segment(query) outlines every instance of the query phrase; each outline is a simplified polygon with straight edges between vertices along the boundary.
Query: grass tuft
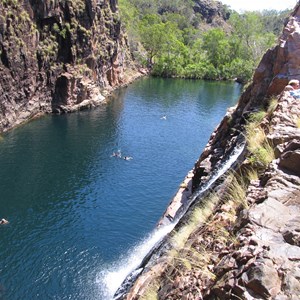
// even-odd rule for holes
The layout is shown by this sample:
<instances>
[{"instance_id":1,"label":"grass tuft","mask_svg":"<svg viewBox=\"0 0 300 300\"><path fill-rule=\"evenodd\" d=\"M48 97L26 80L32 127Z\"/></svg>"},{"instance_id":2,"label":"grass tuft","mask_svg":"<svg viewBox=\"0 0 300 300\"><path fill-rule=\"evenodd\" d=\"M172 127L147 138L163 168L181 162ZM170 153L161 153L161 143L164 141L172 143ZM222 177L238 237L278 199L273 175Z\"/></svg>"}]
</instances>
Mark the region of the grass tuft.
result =
<instances>
[{"instance_id":1,"label":"grass tuft","mask_svg":"<svg viewBox=\"0 0 300 300\"><path fill-rule=\"evenodd\" d=\"M246 135L247 147L251 154L249 158L249 162L251 163L253 167L258 168L266 168L271 161L275 158L274 150L267 138L264 130L260 127L260 123L263 119L261 114L255 113L249 119L254 121L248 123L245 128L246 130Z\"/></svg>"},{"instance_id":2,"label":"grass tuft","mask_svg":"<svg viewBox=\"0 0 300 300\"><path fill-rule=\"evenodd\" d=\"M265 111L261 110L251 114L249 120L249 122L253 123L260 124L266 116L268 114Z\"/></svg>"},{"instance_id":3,"label":"grass tuft","mask_svg":"<svg viewBox=\"0 0 300 300\"><path fill-rule=\"evenodd\" d=\"M232 173L227 177L228 184L225 196L226 201L233 201L237 206L241 206L244 208L249 208L248 203L247 205L246 198L247 184L243 178L233 173Z\"/></svg>"},{"instance_id":4,"label":"grass tuft","mask_svg":"<svg viewBox=\"0 0 300 300\"><path fill-rule=\"evenodd\" d=\"M273 147L266 141L262 144L262 145L256 148L252 153L251 157L249 157L249 162L254 166L258 168L266 168L269 164L271 162L275 159L275 156Z\"/></svg>"},{"instance_id":5,"label":"grass tuft","mask_svg":"<svg viewBox=\"0 0 300 300\"><path fill-rule=\"evenodd\" d=\"M264 131L261 127L258 127L256 123L248 123L246 127L246 137L248 148L249 151L253 153L259 147L263 144L266 139L266 135Z\"/></svg>"},{"instance_id":6,"label":"grass tuft","mask_svg":"<svg viewBox=\"0 0 300 300\"><path fill-rule=\"evenodd\" d=\"M157 292L159 288L159 284L156 282L155 282L151 284L147 287L147 289L144 294L139 298L142 300L158 300L158 297Z\"/></svg>"},{"instance_id":7,"label":"grass tuft","mask_svg":"<svg viewBox=\"0 0 300 300\"><path fill-rule=\"evenodd\" d=\"M201 224L202 224L206 223L212 212L219 201L219 197L216 194L212 193L207 198L203 199L199 207L195 208L189 220L185 226L181 226L181 227L178 232L174 235L172 239L172 243L174 247L178 249L183 248L187 240L193 231Z\"/></svg>"},{"instance_id":8,"label":"grass tuft","mask_svg":"<svg viewBox=\"0 0 300 300\"><path fill-rule=\"evenodd\" d=\"M267 111L267 115L270 117L274 112L277 106L278 102L277 98L275 97L276 98L271 98L269 104Z\"/></svg>"},{"instance_id":9,"label":"grass tuft","mask_svg":"<svg viewBox=\"0 0 300 300\"><path fill-rule=\"evenodd\" d=\"M250 168L247 172L247 177L249 180L250 181L254 180L258 180L259 177L258 174L257 170L253 168Z\"/></svg>"}]
</instances>

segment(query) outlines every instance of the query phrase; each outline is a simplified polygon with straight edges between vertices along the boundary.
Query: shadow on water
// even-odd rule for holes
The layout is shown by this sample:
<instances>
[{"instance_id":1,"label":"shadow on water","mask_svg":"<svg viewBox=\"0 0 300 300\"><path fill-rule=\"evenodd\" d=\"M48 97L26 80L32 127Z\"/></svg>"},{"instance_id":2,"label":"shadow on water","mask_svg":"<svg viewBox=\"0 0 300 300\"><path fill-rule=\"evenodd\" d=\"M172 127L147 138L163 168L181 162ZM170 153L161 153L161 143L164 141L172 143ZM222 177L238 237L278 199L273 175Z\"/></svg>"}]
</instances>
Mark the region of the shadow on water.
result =
<instances>
[{"instance_id":1,"label":"shadow on water","mask_svg":"<svg viewBox=\"0 0 300 300\"><path fill-rule=\"evenodd\" d=\"M222 161L220 161L207 180L199 186L195 192L191 195L187 202L180 207L176 213L175 217L172 221L166 217L161 222L162 226L156 229L150 237L142 242L139 247L135 248L127 260L123 261L123 266L118 266L118 271L112 272L107 275L106 276L108 283L112 282L110 278L112 274L122 282L115 291L109 298L115 300L122 299L123 297L133 285L135 281L143 271L150 260L154 257L160 257L160 253L163 252L164 242L167 243L168 234L170 233L186 214L190 207L194 205L197 201L199 203L211 190L219 179L229 170L233 170L238 164L240 157L242 157L245 150L245 143L244 138L242 135L237 139L238 142L226 159ZM123 278L123 282L119 279Z\"/></svg>"},{"instance_id":2,"label":"shadow on water","mask_svg":"<svg viewBox=\"0 0 300 300\"><path fill-rule=\"evenodd\" d=\"M0 228L0 284L3 288L3 299L75 299L82 300L107 299L105 287L99 283L99 276L108 270L112 270L132 248L151 233L181 181L191 168L207 141L209 135L225 113L227 107L235 103L239 95L233 84L229 83L225 102L211 99L215 106L198 96L206 89L202 81L167 80L152 78L144 78L117 92L113 100L96 109L65 115L43 117L5 134L0 144L0 214L11 223ZM122 156L129 155L134 158L130 161L111 157L112 152L121 150Z\"/></svg>"}]
</instances>

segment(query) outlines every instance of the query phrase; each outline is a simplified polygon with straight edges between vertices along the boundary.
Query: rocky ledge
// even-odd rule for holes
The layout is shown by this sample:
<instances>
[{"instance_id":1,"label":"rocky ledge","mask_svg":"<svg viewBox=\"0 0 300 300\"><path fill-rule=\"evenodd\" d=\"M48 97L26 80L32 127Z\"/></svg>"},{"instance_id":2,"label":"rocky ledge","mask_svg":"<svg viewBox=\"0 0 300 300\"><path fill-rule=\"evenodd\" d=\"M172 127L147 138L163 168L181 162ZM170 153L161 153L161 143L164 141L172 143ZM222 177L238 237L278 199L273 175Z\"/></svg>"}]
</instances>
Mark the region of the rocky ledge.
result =
<instances>
[{"instance_id":1,"label":"rocky ledge","mask_svg":"<svg viewBox=\"0 0 300 300\"><path fill-rule=\"evenodd\" d=\"M299 119L300 113L300 101L283 92L278 98L274 111L266 115L260 122L263 127L268 128L267 140L273 146L275 158L264 169L259 168L256 178L247 175L254 170L250 161L252 153L248 153L234 173L227 173L225 180L216 187L200 204L194 205L166 239L163 246L156 250L139 277L123 299L147 299L154 295L159 299L274 299L278 300L289 299L299 299L300 291L300 271L299 267L300 255L300 137ZM187 191L191 189L191 171L171 203L167 211L169 215L188 199Z\"/></svg>"},{"instance_id":2,"label":"rocky ledge","mask_svg":"<svg viewBox=\"0 0 300 300\"><path fill-rule=\"evenodd\" d=\"M127 38L121 24L116 0L73 0L9 0L0 2L0 133L6 131L35 117L47 113L56 113L69 112L97 105L102 102L106 95L114 89L130 82L143 74L134 61L129 49Z\"/></svg>"},{"instance_id":3,"label":"rocky ledge","mask_svg":"<svg viewBox=\"0 0 300 300\"><path fill-rule=\"evenodd\" d=\"M300 62L298 58L298 52L300 40L300 4L298 3L285 28L278 45L265 54L254 75L252 84L243 93L236 107L230 109L211 137L194 168L184 180L159 224L163 226L166 219L172 222L178 210L187 205L199 187L207 182L211 174L232 152L240 136L244 136L247 143L246 149L235 166L227 172L201 197L197 198L175 227L139 268L140 274L123 295L122 299L264 299L284 300L289 299L299 299L300 291L300 216L300 100L293 97L287 92L281 92L290 79L299 79Z\"/></svg>"},{"instance_id":4,"label":"rocky ledge","mask_svg":"<svg viewBox=\"0 0 300 300\"><path fill-rule=\"evenodd\" d=\"M181 276L173 270L170 274L175 275L173 284L168 283L161 289L159 299L299 299L300 291L299 270L300 252L300 176L300 128L295 124L300 115L300 102L287 94L283 94L279 97L277 106L270 120L265 119L263 123L271 128L267 138L275 148L275 158L261 174L258 179L251 179L245 193L245 204L241 207L236 206L236 196L228 201L221 197L222 201L216 206L212 215L207 224L193 232L188 242L191 255L195 255L193 251L204 249L203 254L208 260L207 264L202 265L203 269L192 268ZM240 170L248 168L248 159L240 166ZM222 227L223 233L219 232Z\"/></svg>"}]
</instances>

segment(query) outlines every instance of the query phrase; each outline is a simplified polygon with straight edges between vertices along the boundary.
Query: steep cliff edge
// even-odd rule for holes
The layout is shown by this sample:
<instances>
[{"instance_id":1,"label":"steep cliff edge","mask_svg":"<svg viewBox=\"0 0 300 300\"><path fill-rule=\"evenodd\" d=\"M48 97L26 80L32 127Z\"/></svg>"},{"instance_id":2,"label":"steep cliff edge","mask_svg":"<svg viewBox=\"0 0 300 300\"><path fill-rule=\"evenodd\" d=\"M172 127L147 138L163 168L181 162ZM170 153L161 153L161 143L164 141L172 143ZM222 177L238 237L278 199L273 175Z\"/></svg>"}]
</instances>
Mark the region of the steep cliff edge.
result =
<instances>
[{"instance_id":1,"label":"steep cliff edge","mask_svg":"<svg viewBox=\"0 0 300 300\"><path fill-rule=\"evenodd\" d=\"M298 3L286 25L278 45L265 54L255 73L252 83L242 95L236 107L229 109L227 114L213 134L195 166L193 171L187 176L159 224L164 224L164 220L174 220L178 211L185 206L189 208L174 229L140 266L138 277L121 299L291 299L299 299L300 291L299 269L300 249L299 237L300 185L300 101L282 90L290 79L300 79L299 45L300 41L300 4ZM229 157L242 135L247 143L246 152L241 154L239 162L229 172L225 172L207 192L199 197L194 197L200 186L206 183L222 161ZM195 202L189 203L193 198Z\"/></svg>"},{"instance_id":2,"label":"steep cliff edge","mask_svg":"<svg viewBox=\"0 0 300 300\"><path fill-rule=\"evenodd\" d=\"M0 2L0 132L5 131L40 114L52 112L67 112L99 104L104 98L106 92L129 81L139 75L128 49L126 37L121 30L121 25L118 13L116 0L77 0L73 1L65 0L6 0Z\"/></svg>"}]
</instances>

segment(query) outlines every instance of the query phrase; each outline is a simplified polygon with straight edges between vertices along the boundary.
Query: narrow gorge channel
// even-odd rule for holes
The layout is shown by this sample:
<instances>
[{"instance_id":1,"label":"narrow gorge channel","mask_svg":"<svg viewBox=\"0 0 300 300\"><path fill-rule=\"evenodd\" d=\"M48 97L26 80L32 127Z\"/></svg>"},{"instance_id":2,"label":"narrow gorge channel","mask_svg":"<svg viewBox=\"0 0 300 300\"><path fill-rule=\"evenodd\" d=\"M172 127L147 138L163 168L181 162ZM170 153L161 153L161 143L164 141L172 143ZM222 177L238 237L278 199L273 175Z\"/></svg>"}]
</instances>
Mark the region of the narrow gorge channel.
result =
<instances>
[{"instance_id":1,"label":"narrow gorge channel","mask_svg":"<svg viewBox=\"0 0 300 300\"><path fill-rule=\"evenodd\" d=\"M108 103L97 108L68 115L43 117L6 133L0 142L1 214L11 223L1 228L0 258L2 262L0 295L5 299L100 299L107 300L111 298L128 273L135 267L128 262L128 253L141 253L142 257L130 256L135 263L143 259L143 255L151 249L136 250L148 236L155 243L157 237L152 238L151 234L183 178L193 166L212 132L225 114L228 107L235 105L241 91L241 86L235 83L143 78L117 93ZM120 150L122 158L112 157L112 153ZM123 156L132 156L132 160L124 160Z\"/></svg>"},{"instance_id":2,"label":"narrow gorge channel","mask_svg":"<svg viewBox=\"0 0 300 300\"><path fill-rule=\"evenodd\" d=\"M165 216L159 223L160 226L154 231L150 238L144 241L141 245L126 263L126 270L130 272L120 286L114 296L114 300L123 299L125 292L126 294L138 276L143 270L145 266L155 253L157 259L161 247L168 234L172 231L181 220L190 207L196 203L201 201L210 191L216 183L224 174L230 170L234 170L234 165L236 165L240 157L243 153L245 149L245 142L243 137L240 137L240 141L232 151L231 155L224 161L220 162L218 167L209 177L206 182L200 185L194 193L184 202L181 205L175 213L174 219L170 219L169 215ZM121 268L119 272L115 273L114 278L119 278L118 274L123 274L125 268ZM134 262L134 264L128 264L128 262ZM140 263L138 264L139 259Z\"/></svg>"}]
</instances>

